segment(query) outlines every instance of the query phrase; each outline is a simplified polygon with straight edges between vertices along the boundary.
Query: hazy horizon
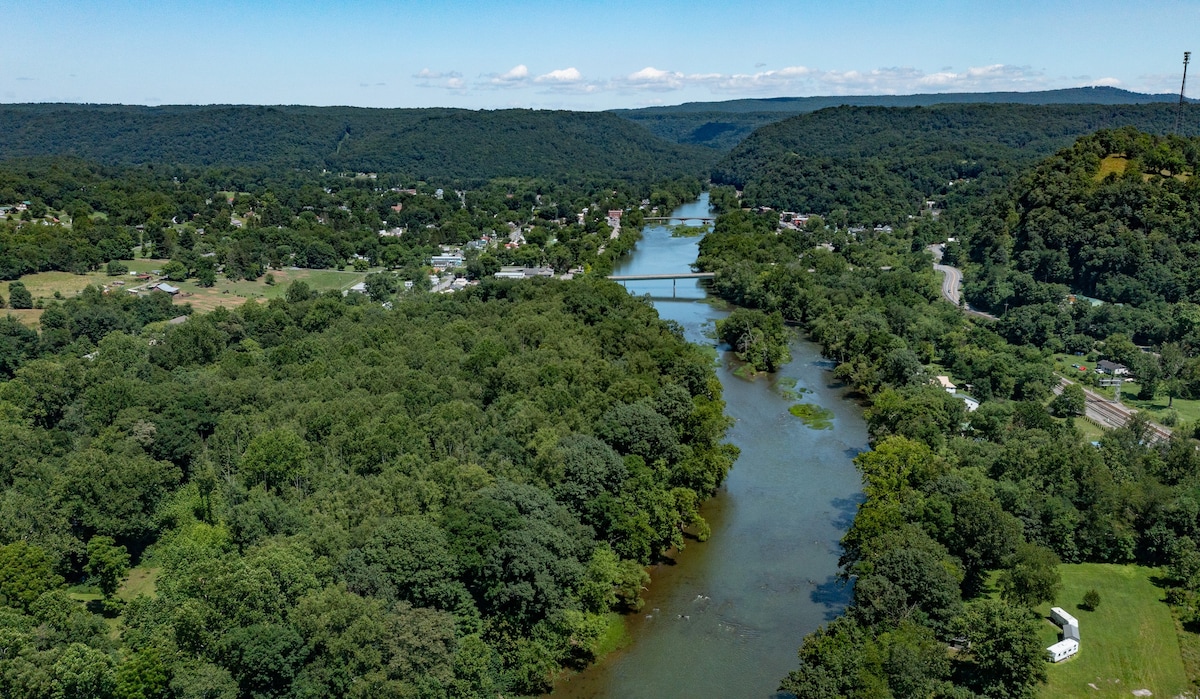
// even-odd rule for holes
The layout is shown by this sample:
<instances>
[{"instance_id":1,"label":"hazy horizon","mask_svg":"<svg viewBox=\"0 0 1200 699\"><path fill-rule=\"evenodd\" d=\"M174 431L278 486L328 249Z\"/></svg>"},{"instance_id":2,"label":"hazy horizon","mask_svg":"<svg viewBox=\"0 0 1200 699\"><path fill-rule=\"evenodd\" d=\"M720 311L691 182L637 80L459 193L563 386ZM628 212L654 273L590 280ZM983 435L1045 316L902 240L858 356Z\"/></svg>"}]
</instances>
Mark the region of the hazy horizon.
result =
<instances>
[{"instance_id":1,"label":"hazy horizon","mask_svg":"<svg viewBox=\"0 0 1200 699\"><path fill-rule=\"evenodd\" d=\"M309 0L236 3L226 0L184 0L175 3L123 0L96 5L76 0L50 0L5 7L5 41L0 44L0 102L156 105L219 104L387 107L440 107L599 110L751 98L1035 91L1103 84L1141 93L1178 93L1184 52L1200 19L1200 5L1178 2L1131 4L1104 0L1083 5L1065 0L992 4L925 0L899 7L876 0L854 0L836 4L771 0L749 4L673 0L560 3L518 0L502 5L457 1L434 7L424 3L353 0L334 6Z\"/></svg>"}]
</instances>

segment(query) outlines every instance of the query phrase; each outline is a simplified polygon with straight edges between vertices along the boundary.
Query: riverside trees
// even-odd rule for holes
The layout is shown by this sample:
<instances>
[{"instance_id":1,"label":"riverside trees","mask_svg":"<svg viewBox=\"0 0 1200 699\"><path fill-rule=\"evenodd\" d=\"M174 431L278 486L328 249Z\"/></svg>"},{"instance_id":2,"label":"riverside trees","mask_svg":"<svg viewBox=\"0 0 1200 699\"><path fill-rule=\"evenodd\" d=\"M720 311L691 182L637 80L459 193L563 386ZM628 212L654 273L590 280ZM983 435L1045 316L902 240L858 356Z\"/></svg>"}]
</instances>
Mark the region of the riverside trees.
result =
<instances>
[{"instance_id":1,"label":"riverside trees","mask_svg":"<svg viewBox=\"0 0 1200 699\"><path fill-rule=\"evenodd\" d=\"M843 239L830 251L816 245L820 238L764 234L745 222L748 212L736 212L701 243L700 268L717 272L713 287L727 299L781 315L805 331L837 365L834 374L865 398L873 449L855 459L864 477L865 498L843 540L842 575L854 581L854 598L845 615L810 635L799 650L800 665L780 686L802 698L838 696L1034 696L1046 669L1031 607L1052 595L1057 585L1057 562L1131 562L1170 566L1170 596L1186 619L1200 607L1196 521L1166 514L1187 511L1200 475L1195 448L1182 437L1150 444L1138 423L1104 434L1097 449L1065 420L1056 420L1046 407L1055 379L1041 350L1007 343L1003 323L971 319L940 299L930 258L905 230ZM927 367L934 362L983 400L977 411L968 412L962 400L930 382ZM1052 406L1066 415L1078 407L1074 390ZM991 601L986 593L990 580L998 580L1005 603ZM965 649L948 659L944 648L953 641Z\"/></svg>"},{"instance_id":2,"label":"riverside trees","mask_svg":"<svg viewBox=\"0 0 1200 699\"><path fill-rule=\"evenodd\" d=\"M488 283L459 295L410 297L389 311L339 295L287 294L287 298L190 317L186 324L167 325L124 296L85 295L50 307L63 316L26 351L4 358L13 366L0 385L0 562L0 621L13 652L0 658L0 694L15 696L67 690L85 681L93 697L112 697L134 684L157 696L280 696L351 695L483 696L542 692L552 671L591 660L607 627L609 610L636 608L645 565L705 526L695 507L719 485L737 452L719 442L726 427L719 385L702 350L688 344L648 306L607 281ZM136 566L159 568L156 595L133 598L120 612L117 639L92 631L99 619L65 596L61 585L91 579L108 595L120 577L126 549ZM107 313L115 329L93 340L84 319ZM58 636L35 631L50 618ZM324 322L308 322L320 308Z\"/></svg>"}]
</instances>

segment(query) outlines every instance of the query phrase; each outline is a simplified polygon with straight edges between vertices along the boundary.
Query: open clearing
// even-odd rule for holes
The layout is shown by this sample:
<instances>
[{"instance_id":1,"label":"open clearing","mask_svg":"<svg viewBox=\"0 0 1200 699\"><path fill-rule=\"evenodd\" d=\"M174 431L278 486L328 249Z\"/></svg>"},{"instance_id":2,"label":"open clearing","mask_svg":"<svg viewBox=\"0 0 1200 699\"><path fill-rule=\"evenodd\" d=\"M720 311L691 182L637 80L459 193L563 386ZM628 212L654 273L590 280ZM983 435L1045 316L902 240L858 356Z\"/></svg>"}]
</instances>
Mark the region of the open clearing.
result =
<instances>
[{"instance_id":1,"label":"open clearing","mask_svg":"<svg viewBox=\"0 0 1200 699\"><path fill-rule=\"evenodd\" d=\"M283 296L292 281L301 280L317 291L344 290L365 279L367 273L326 269L285 269L269 271L276 283L272 286L265 283L267 274L254 281L231 281L218 274L216 284L209 288L200 287L194 280L174 283L182 292L175 297L175 304L190 303L198 311L210 311L220 306L237 307L251 299L262 300ZM125 285L112 287L112 293L145 283L127 275L112 277L101 271L78 275L67 272L45 272L23 276L20 280L29 290L35 301L54 299L56 291L63 298L74 296L89 285L107 286L119 280ZM123 262L134 272L147 274L161 269L169 260L138 258ZM18 316L25 325L35 326L41 310L15 311L5 310Z\"/></svg>"},{"instance_id":2,"label":"open clearing","mask_svg":"<svg viewBox=\"0 0 1200 699\"><path fill-rule=\"evenodd\" d=\"M1047 699L1062 697L1131 697L1134 690L1149 689L1155 697L1177 697L1190 690L1182 659L1174 621L1164 598L1164 591L1151 582L1155 569L1131 565L1099 564L1065 564L1060 566L1063 586L1054 606L1060 606L1079 620L1081 641L1078 656L1048 667L1049 682L1040 694ZM1048 619L1050 604L1038 607L1038 612L1047 619L1042 629L1042 639L1047 646L1059 639L1058 630ZM1078 607L1088 589L1097 589L1102 602L1094 612Z\"/></svg>"}]
</instances>

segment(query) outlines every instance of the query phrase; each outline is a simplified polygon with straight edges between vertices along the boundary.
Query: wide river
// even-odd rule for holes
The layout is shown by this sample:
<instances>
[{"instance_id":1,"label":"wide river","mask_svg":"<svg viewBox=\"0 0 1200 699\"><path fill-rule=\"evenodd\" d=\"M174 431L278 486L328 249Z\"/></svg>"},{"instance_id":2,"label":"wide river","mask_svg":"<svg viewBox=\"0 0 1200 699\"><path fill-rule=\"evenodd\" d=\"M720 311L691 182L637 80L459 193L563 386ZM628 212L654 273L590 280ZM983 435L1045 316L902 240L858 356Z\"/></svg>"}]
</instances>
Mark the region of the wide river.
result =
<instances>
[{"instance_id":1,"label":"wide river","mask_svg":"<svg viewBox=\"0 0 1200 699\"><path fill-rule=\"evenodd\" d=\"M629 617L632 644L557 686L553 698L772 698L781 679L798 664L796 650L806 634L842 612L850 591L835 580L840 539L850 524L861 495L861 482L851 459L867 446L867 431L859 407L844 396L816 345L798 338L791 344L792 361L775 377L746 380L734 375L734 356L722 351L717 369L730 416L736 420L727 437L742 450L723 487L702 511L712 528L711 538L702 544L691 540L673 564L655 566L643 613ZM689 341L712 346L712 323L729 312L704 301L706 294L696 280L664 281L628 282L631 293L650 295L661 317L681 323ZM667 227L649 226L634 252L613 273L620 274L687 272L697 256L699 237L673 237ZM797 401L817 404L833 411L832 429L811 429L787 411ZM706 195L674 211L672 216L709 216ZM788 389L800 392L799 397L785 395Z\"/></svg>"}]
</instances>

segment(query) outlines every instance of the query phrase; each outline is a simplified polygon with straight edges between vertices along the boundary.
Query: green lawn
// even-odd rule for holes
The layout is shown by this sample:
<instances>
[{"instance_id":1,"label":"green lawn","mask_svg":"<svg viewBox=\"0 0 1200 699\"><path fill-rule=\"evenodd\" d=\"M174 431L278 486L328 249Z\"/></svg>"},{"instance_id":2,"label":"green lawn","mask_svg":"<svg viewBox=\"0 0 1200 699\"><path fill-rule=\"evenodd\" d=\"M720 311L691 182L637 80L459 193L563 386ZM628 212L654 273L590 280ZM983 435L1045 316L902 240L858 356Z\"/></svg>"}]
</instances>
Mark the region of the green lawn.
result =
<instances>
[{"instance_id":1,"label":"green lawn","mask_svg":"<svg viewBox=\"0 0 1200 699\"><path fill-rule=\"evenodd\" d=\"M155 597L157 580L162 568L139 566L131 569L127 578L115 594L122 600L128 602L140 595L145 595L149 597Z\"/></svg>"},{"instance_id":2,"label":"green lawn","mask_svg":"<svg viewBox=\"0 0 1200 699\"><path fill-rule=\"evenodd\" d=\"M1160 394L1152 400L1140 400L1136 397L1142 386L1135 382L1127 382L1121 386L1121 403L1132 409L1145 412L1151 420L1164 425L1164 418L1173 410L1178 416L1180 423L1185 422L1194 423L1200 420L1200 400L1174 399L1172 407L1168 408L1168 396ZM1055 369L1062 375L1070 379L1079 381L1089 390L1112 399L1115 393L1113 388L1088 385L1086 381L1094 372L1095 364L1073 355L1055 354L1053 360ZM1087 372L1082 372L1071 365L1087 366Z\"/></svg>"},{"instance_id":3,"label":"green lawn","mask_svg":"<svg viewBox=\"0 0 1200 699\"><path fill-rule=\"evenodd\" d=\"M1048 666L1049 683L1040 694L1048 699L1062 697L1129 697L1134 690L1149 689L1155 697L1176 697L1190 690L1182 659L1174 622L1161 590L1150 581L1155 569L1129 565L1099 564L1065 564L1060 567L1063 586L1054 606L1060 606L1079 620L1081 641L1079 654L1066 661ZM1048 620L1050 604L1037 609L1047 619L1042 630L1042 639L1047 646L1058 640L1058 628ZM1086 591L1094 588L1100 593L1101 603L1094 612L1078 608Z\"/></svg>"},{"instance_id":4,"label":"green lawn","mask_svg":"<svg viewBox=\"0 0 1200 699\"><path fill-rule=\"evenodd\" d=\"M175 299L175 303L190 303L199 311L209 311L219 306L231 307L240 305L249 299L268 299L284 295L288 284L295 280L305 281L315 291L344 290L365 279L367 273L335 270L286 269L269 271L277 283L270 285L265 284L266 275L254 281L231 281L218 274L216 284L209 288L200 287L194 279L175 283L182 291ZM79 276L68 272L46 272L24 276L20 278L35 299L51 300L57 291L62 297L74 296L89 285L107 286L116 281L124 282L124 287L111 287L115 289L127 288L143 283L128 275L109 277L102 270ZM162 268L169 260L141 257L123 262L132 272L151 273ZM34 324L41 311L21 319L27 324Z\"/></svg>"}]
</instances>

